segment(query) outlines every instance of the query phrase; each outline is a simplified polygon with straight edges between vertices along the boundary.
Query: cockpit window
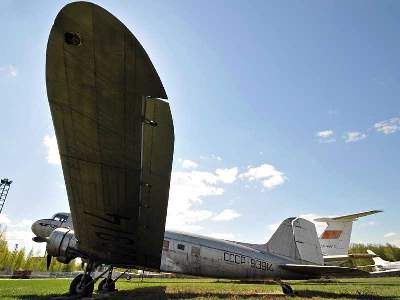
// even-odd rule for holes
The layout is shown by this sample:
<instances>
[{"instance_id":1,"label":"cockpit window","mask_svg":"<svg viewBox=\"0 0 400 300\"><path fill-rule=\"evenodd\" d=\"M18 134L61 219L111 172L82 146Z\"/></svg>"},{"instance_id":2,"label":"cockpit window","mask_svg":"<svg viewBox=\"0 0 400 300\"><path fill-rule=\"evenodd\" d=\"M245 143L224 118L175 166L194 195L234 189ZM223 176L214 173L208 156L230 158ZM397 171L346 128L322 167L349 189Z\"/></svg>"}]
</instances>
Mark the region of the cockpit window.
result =
<instances>
[{"instance_id":1,"label":"cockpit window","mask_svg":"<svg viewBox=\"0 0 400 300\"><path fill-rule=\"evenodd\" d=\"M67 221L68 217L66 215L58 214L57 214L53 217L53 221L54 220L58 221L63 222Z\"/></svg>"}]
</instances>

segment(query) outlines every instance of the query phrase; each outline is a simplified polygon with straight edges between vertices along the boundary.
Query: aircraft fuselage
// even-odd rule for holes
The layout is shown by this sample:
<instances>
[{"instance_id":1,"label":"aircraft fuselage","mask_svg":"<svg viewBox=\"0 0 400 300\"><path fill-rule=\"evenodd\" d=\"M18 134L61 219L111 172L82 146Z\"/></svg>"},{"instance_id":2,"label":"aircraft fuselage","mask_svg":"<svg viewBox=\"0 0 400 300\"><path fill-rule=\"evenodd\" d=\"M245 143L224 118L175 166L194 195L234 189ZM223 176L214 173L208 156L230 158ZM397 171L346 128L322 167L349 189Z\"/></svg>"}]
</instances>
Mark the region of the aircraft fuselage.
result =
<instances>
[{"instance_id":1,"label":"aircraft fuselage","mask_svg":"<svg viewBox=\"0 0 400 300\"><path fill-rule=\"evenodd\" d=\"M288 259L233 242L206 237L198 235L171 231L165 231L160 270L164 272L170 272L179 273L197 276L234 279L273 279L277 278L282 279L304 279L304 274L300 274L281 269L278 265L292 262Z\"/></svg>"}]
</instances>

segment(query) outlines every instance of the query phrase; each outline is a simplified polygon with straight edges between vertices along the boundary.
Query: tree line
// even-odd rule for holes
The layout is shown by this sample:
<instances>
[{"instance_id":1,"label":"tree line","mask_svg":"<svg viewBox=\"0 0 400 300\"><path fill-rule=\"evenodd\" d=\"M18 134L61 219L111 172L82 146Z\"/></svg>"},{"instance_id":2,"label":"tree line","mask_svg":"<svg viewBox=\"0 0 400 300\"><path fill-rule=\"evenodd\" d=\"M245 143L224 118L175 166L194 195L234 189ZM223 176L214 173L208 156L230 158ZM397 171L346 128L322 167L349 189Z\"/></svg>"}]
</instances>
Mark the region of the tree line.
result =
<instances>
[{"instance_id":1,"label":"tree line","mask_svg":"<svg viewBox=\"0 0 400 300\"><path fill-rule=\"evenodd\" d=\"M12 272L16 270L47 271L46 262L46 256L41 256L37 253L34 253L33 248L28 252L25 248L17 249L10 251L7 243L5 230L0 230L0 271ZM370 249L383 259L390 261L400 261L400 248L390 244L381 245L375 244L369 244L355 243L350 246L349 253L367 253L366 249ZM68 264L64 264L59 262L53 258L50 266L49 271L68 272L81 270L80 264L77 264L75 260L73 260ZM373 265L373 259L356 259L350 263L353 267L368 265Z\"/></svg>"},{"instance_id":2,"label":"tree line","mask_svg":"<svg viewBox=\"0 0 400 300\"><path fill-rule=\"evenodd\" d=\"M0 271L4 271L12 273L13 271L18 270L43 271L47 271L46 260L46 256L40 256L39 253L34 253L33 248L28 252L25 248L17 249L10 251L8 245L6 238L6 234L5 230L0 229ZM53 258L49 267L49 271L54 272L68 272L77 271L81 270L80 265L75 262L75 259L68 264L64 264L59 262Z\"/></svg>"},{"instance_id":3,"label":"tree line","mask_svg":"<svg viewBox=\"0 0 400 300\"><path fill-rule=\"evenodd\" d=\"M384 245L375 244L371 244L353 243L349 249L349 253L367 253L367 250L371 250L381 258L388 261L400 261L400 248L394 245L388 243ZM353 266L373 265L374 263L372 259L357 259L352 262Z\"/></svg>"}]
</instances>

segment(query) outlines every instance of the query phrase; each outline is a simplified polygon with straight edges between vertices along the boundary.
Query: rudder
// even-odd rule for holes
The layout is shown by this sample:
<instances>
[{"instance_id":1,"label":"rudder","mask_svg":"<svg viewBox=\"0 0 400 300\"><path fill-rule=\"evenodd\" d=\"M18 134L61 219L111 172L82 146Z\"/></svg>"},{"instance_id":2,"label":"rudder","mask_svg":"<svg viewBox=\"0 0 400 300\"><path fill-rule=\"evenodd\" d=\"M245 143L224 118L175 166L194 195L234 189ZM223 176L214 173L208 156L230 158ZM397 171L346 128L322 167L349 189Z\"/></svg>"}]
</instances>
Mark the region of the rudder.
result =
<instances>
[{"instance_id":1,"label":"rudder","mask_svg":"<svg viewBox=\"0 0 400 300\"><path fill-rule=\"evenodd\" d=\"M321 265L323 264L323 258L314 223L301 218L289 218L284 220L270 239L266 245L268 251L273 254L286 257L295 260L299 263L304 264L304 263L309 264L309 263Z\"/></svg>"}]
</instances>

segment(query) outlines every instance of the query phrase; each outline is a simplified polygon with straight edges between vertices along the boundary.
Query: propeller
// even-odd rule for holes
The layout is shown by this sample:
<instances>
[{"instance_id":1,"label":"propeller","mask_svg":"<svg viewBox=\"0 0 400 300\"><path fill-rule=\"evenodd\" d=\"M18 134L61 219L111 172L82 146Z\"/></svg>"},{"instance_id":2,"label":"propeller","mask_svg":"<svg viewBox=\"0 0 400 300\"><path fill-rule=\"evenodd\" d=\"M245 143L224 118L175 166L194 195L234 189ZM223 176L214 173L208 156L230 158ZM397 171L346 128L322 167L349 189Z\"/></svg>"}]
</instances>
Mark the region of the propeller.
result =
<instances>
[{"instance_id":1,"label":"propeller","mask_svg":"<svg viewBox=\"0 0 400 300\"><path fill-rule=\"evenodd\" d=\"M39 243L47 242L48 238L41 237L37 236L36 236L32 238L33 241Z\"/></svg>"}]
</instances>

